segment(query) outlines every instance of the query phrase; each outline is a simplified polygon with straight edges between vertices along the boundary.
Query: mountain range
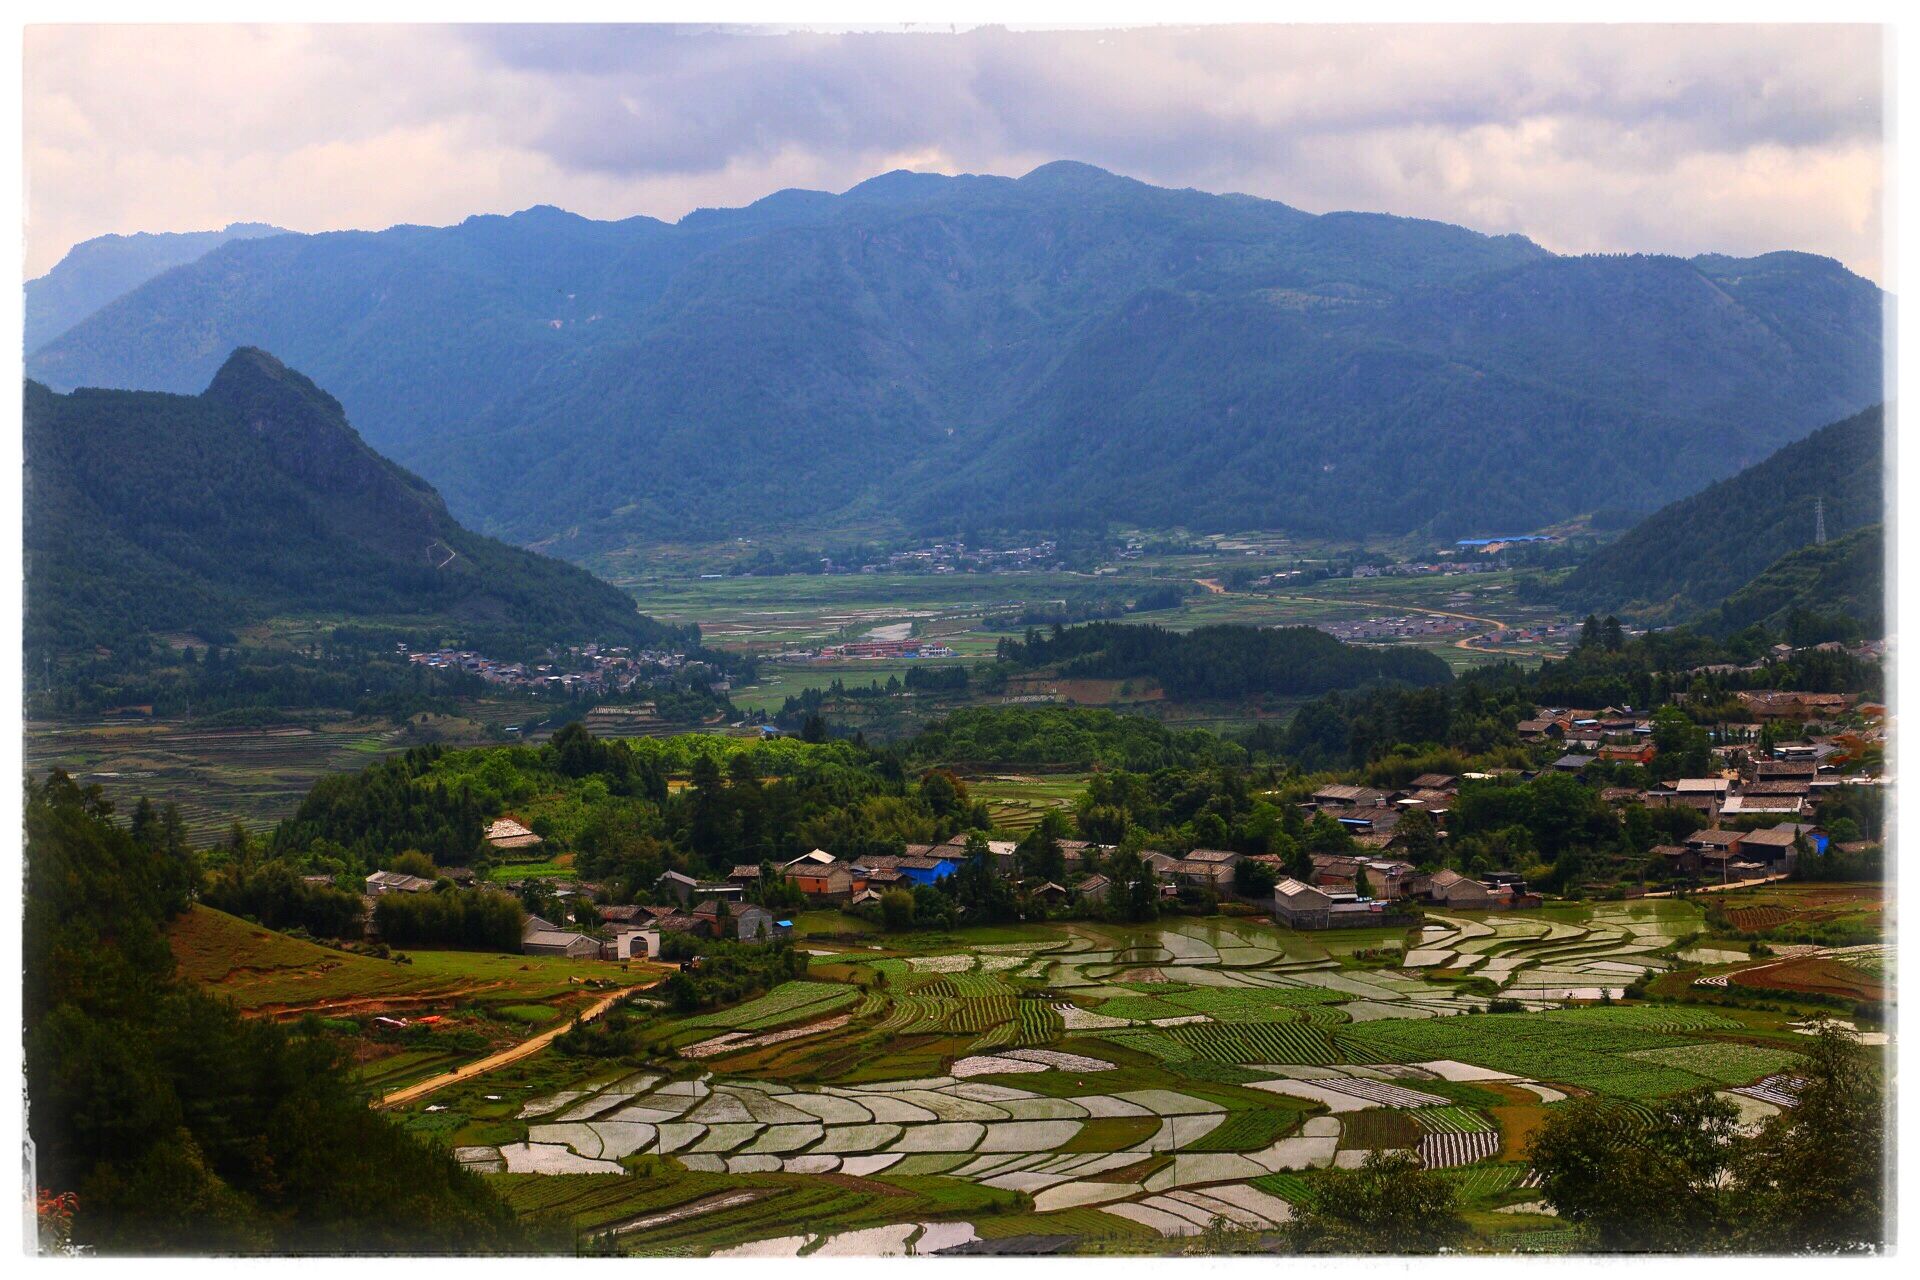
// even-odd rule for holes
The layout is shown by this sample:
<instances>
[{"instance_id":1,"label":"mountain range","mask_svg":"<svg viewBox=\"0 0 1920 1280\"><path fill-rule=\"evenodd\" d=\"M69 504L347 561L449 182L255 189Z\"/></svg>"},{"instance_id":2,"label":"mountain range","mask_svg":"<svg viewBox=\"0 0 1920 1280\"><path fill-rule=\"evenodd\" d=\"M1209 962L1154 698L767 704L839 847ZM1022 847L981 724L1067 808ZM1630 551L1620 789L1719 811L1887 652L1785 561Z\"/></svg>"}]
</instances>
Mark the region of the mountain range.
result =
<instances>
[{"instance_id":1,"label":"mountain range","mask_svg":"<svg viewBox=\"0 0 1920 1280\"><path fill-rule=\"evenodd\" d=\"M1731 477L1659 510L1580 564L1560 587L1562 603L1578 611L1611 611L1643 621L1665 623L1708 620L1710 625L1775 624L1792 607L1843 611L1877 627L1880 621L1879 547L1884 504L1885 413L1879 406L1817 430ZM1833 544L1814 546L1820 519ZM1841 537L1871 526L1875 534L1865 539Z\"/></svg>"},{"instance_id":2,"label":"mountain range","mask_svg":"<svg viewBox=\"0 0 1920 1280\"><path fill-rule=\"evenodd\" d=\"M166 271L194 261L228 241L284 234L283 230L267 224L236 222L218 231L97 236L74 246L48 274L26 282L24 344L29 353L39 349L102 307Z\"/></svg>"},{"instance_id":3,"label":"mountain range","mask_svg":"<svg viewBox=\"0 0 1920 1280\"><path fill-rule=\"evenodd\" d=\"M237 345L269 348L334 390L373 445L434 483L459 517L484 532L572 556L642 541L883 525L925 533L1125 523L1198 529L1273 528L1309 535L1512 533L1606 506L1650 510L1734 472L1815 427L1881 400L1881 290L1828 259L1787 252L1751 257L1556 256L1525 238L1364 212L1315 215L1269 200L1158 187L1062 161L1017 178L888 173L839 194L784 190L744 208L600 223L547 207L444 226L235 239L120 296L30 355L29 374L51 385L197 391Z\"/></svg>"},{"instance_id":4,"label":"mountain range","mask_svg":"<svg viewBox=\"0 0 1920 1280\"><path fill-rule=\"evenodd\" d=\"M679 635L637 613L632 599L578 567L473 533L457 524L431 486L368 448L330 395L264 351L234 351L198 396L89 389L63 395L29 381L24 401L27 651L116 644L136 634L181 631L230 642L236 628L268 618L299 616L444 626L467 643L523 644L586 639L645 644Z\"/></svg>"}]
</instances>

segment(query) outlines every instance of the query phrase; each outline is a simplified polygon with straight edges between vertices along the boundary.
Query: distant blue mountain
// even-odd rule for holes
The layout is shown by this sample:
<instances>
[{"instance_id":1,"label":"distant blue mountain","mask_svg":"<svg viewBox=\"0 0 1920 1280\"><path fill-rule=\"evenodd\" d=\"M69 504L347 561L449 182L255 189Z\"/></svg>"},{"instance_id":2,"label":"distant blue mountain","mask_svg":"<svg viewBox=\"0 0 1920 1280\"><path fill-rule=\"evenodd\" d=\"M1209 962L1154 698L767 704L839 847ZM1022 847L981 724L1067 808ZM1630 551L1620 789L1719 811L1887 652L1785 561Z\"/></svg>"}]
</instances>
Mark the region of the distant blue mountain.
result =
<instances>
[{"instance_id":1,"label":"distant blue mountain","mask_svg":"<svg viewBox=\"0 0 1920 1280\"><path fill-rule=\"evenodd\" d=\"M138 233L131 235L105 235L76 244L47 275L26 282L24 346L28 353L34 352L107 304L166 271L190 262L229 241L285 234L280 228L260 223L234 223L219 231L180 233Z\"/></svg>"},{"instance_id":2,"label":"distant blue mountain","mask_svg":"<svg viewBox=\"0 0 1920 1280\"><path fill-rule=\"evenodd\" d=\"M1372 213L1309 214L1269 200L1156 187L1065 161L1017 178L887 173L840 195L785 190L744 208L600 223L546 207L439 228L283 236L230 243L121 297L33 355L29 372L48 383L197 391L237 345L269 348L334 391L372 444L433 482L462 520L493 534L575 555L631 541L886 525L927 532L1060 528L1107 521L1204 529L1263 527L1326 535L1526 529L1602 507L1650 510L1742 468L1785 442L1881 400L1881 291L1831 260L1789 252L1748 259L1553 255L1527 239Z\"/></svg>"}]
</instances>

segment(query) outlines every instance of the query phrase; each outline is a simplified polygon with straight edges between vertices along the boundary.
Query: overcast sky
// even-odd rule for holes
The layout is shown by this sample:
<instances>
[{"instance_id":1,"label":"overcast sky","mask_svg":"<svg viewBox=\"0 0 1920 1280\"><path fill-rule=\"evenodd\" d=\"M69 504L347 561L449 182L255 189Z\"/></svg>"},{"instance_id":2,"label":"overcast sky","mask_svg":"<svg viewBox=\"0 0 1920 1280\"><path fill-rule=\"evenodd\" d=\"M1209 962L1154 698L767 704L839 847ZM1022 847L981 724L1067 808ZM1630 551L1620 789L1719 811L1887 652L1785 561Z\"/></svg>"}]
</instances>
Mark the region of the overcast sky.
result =
<instances>
[{"instance_id":1,"label":"overcast sky","mask_svg":"<svg viewBox=\"0 0 1920 1280\"><path fill-rule=\"evenodd\" d=\"M1017 175L1051 159L1078 159L1159 184L1265 195L1314 212L1354 208L1441 219L1493 233L1520 232L1556 251L1816 251L1877 279L1881 275L1882 71L1880 33L1869 27L1211 27L1108 31L822 34L630 27L199 27L32 27L26 32L25 103L29 273L42 274L76 241L107 232L197 230L252 219L306 231L444 222L546 202L596 217L679 216L696 207L744 203L787 185L839 190L891 168Z\"/></svg>"}]
</instances>

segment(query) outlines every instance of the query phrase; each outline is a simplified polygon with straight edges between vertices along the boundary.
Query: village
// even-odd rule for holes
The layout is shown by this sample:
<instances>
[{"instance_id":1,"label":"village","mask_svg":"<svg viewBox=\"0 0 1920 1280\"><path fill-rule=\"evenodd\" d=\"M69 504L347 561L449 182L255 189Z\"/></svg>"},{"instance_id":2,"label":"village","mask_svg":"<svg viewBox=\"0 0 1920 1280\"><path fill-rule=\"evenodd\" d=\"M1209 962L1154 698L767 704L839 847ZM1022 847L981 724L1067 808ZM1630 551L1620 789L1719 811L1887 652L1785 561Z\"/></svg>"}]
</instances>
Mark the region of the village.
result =
<instances>
[{"instance_id":1,"label":"village","mask_svg":"<svg viewBox=\"0 0 1920 1280\"><path fill-rule=\"evenodd\" d=\"M1848 695L1768 690L1737 695L1753 722L1727 726L1703 773L1632 786L1606 783L1656 760L1655 720L1636 709L1539 707L1516 730L1544 759L1539 768L1421 775L1394 789L1344 783L1320 784L1298 805L1302 821L1334 824L1346 851L1311 853L1310 869L1270 854L1201 847L1177 852L1143 848L1136 863L1164 912L1258 911L1285 927L1302 930L1398 927L1416 923L1421 910L1522 910L1543 905L1544 895L1515 869L1448 867L1448 827L1465 785L1527 782L1548 772L1586 781L1591 772L1610 775L1592 784L1609 810L1638 806L1668 815L1660 830L1688 832L1645 849L1640 874L1587 886L1592 893L1629 898L1789 879L1807 856L1862 851L1868 840L1834 842L1821 821L1823 802L1844 788L1883 788L1887 779L1863 762L1883 736L1884 708ZM907 844L896 854L843 857L820 847L780 864L740 864L709 880L671 869L658 877L649 902L609 902L606 885L560 877L516 880L512 866L546 856L542 837L509 814L489 823L485 839L503 877L487 882L465 867L442 873L458 885L518 894L532 887L560 906L559 920L530 914L521 937L525 954L622 961L660 956L663 935L762 943L792 936L791 908L769 909L762 901L804 905L804 909L875 914L889 891L942 884L978 853L1034 919L1104 917L1110 896L1138 889L1113 877L1118 846L1081 839L1055 839L1060 878L1034 875L1017 841L975 831L935 844ZM436 880L381 870L366 877L367 902L383 894L432 892ZM1827 733L1843 717L1852 728Z\"/></svg>"},{"instance_id":2,"label":"village","mask_svg":"<svg viewBox=\"0 0 1920 1280\"><path fill-rule=\"evenodd\" d=\"M623 646L577 645L549 654L548 662L508 662L473 651L446 649L415 651L403 642L395 647L410 663L432 670L456 671L477 677L491 685L517 690L560 693L570 696L621 694L645 687L657 676L678 671L687 665L686 653L660 650L633 650Z\"/></svg>"}]
</instances>

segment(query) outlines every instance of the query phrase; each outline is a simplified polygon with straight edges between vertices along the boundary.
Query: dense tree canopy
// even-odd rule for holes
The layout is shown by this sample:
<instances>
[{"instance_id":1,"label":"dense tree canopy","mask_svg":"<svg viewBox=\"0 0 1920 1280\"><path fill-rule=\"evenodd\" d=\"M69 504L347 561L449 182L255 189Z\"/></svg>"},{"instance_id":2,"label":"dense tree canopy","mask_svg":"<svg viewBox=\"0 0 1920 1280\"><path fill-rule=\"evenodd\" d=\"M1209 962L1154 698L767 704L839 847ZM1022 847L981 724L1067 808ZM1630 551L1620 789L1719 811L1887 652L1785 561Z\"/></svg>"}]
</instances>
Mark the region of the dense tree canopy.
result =
<instances>
[{"instance_id":1,"label":"dense tree canopy","mask_svg":"<svg viewBox=\"0 0 1920 1280\"><path fill-rule=\"evenodd\" d=\"M176 980L164 925L187 904L195 872L167 839L165 823L145 822L139 835L116 823L99 795L57 772L28 791L26 810L25 1022L28 1123L39 1187L74 1196L73 1242L106 1253L485 1252L526 1247L524 1229L479 1177L459 1168L445 1151L421 1144L367 1107L328 1041L266 1019L242 1020L229 1004Z\"/></svg>"}]
</instances>

